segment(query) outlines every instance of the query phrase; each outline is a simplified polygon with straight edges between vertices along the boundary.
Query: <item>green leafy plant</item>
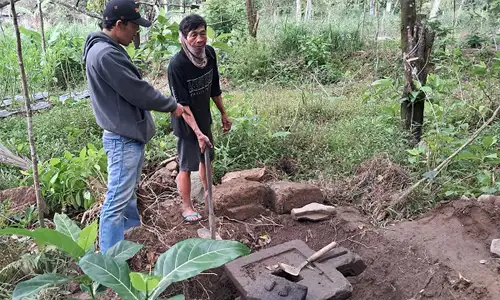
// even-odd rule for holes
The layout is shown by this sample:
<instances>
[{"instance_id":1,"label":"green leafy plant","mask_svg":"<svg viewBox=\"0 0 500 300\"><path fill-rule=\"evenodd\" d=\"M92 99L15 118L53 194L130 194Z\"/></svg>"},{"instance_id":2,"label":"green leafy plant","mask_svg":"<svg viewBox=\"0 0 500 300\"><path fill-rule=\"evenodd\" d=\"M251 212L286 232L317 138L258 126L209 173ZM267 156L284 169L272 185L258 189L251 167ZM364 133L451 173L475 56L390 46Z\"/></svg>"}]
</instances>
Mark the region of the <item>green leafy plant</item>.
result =
<instances>
[{"instance_id":1,"label":"green leafy plant","mask_svg":"<svg viewBox=\"0 0 500 300\"><path fill-rule=\"evenodd\" d=\"M43 194L47 199L50 207L54 208L60 205L71 205L76 209L80 208L87 209L96 201L88 186L90 178L96 178L101 182L106 182L106 170L107 158L105 153L102 148L98 150L93 144L89 144L81 150L78 156L74 156L70 152L65 151L64 156L60 158L55 157L40 164L39 168L40 180ZM31 179L32 174L28 171L26 180Z\"/></svg>"},{"instance_id":2,"label":"green leafy plant","mask_svg":"<svg viewBox=\"0 0 500 300\"><path fill-rule=\"evenodd\" d=\"M175 282L181 281L197 275L205 270L218 267L242 255L247 255L250 251L248 247L236 241L213 240L194 238L181 241L159 256L152 274L146 274L135 272L131 272L126 261L135 255L144 246L128 241L121 241L108 250L106 254L94 253L94 245L97 235L97 221L81 230L76 223L63 214L56 214L54 220L56 230L44 228L39 228L32 231L16 228L0 229L0 235L9 235L14 234L32 237L41 248L47 244L56 246L60 250L71 256L86 275L76 277L72 277L56 273L42 274L18 284L13 293L12 300L19 300L25 297L35 295L43 289L75 280L81 282L82 289L90 293L93 300L103 290L100 286L111 288L124 300L151 300L158 299L168 286ZM184 299L180 294L172 299Z\"/></svg>"}]
</instances>

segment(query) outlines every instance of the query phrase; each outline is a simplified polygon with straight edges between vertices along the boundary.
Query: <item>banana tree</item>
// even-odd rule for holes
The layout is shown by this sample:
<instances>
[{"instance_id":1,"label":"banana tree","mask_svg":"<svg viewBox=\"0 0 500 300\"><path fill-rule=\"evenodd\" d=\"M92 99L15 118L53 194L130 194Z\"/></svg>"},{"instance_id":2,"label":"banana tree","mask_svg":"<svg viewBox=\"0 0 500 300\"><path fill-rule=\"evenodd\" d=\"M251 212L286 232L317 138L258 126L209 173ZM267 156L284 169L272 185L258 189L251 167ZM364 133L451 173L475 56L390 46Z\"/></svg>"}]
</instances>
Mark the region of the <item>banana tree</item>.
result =
<instances>
[{"instance_id":1,"label":"banana tree","mask_svg":"<svg viewBox=\"0 0 500 300\"><path fill-rule=\"evenodd\" d=\"M39 228L32 231L24 229L14 228L0 229L0 235L9 235L14 234L32 237L41 249L46 245L52 245L71 256L77 263L85 275L77 277L71 277L55 273L42 274L18 284L15 289L12 296L12 300L20 300L26 297L35 295L43 289L75 280L81 283L81 289L89 293L93 299L107 287L113 289L123 300L151 300L158 299L168 286L175 282L181 281L197 275L206 270L218 267L241 256L249 254L250 249L243 244L235 241L219 240L211 240L194 238L181 241L159 256L152 274L148 274L137 272L131 272L126 261L134 256L144 246L128 241L121 241L111 248L105 254L95 253L94 245L97 235L97 222L93 223L81 230L76 223L64 214L56 214L54 220L57 229ZM177 300L184 299L183 295L178 295L169 300Z\"/></svg>"}]
</instances>

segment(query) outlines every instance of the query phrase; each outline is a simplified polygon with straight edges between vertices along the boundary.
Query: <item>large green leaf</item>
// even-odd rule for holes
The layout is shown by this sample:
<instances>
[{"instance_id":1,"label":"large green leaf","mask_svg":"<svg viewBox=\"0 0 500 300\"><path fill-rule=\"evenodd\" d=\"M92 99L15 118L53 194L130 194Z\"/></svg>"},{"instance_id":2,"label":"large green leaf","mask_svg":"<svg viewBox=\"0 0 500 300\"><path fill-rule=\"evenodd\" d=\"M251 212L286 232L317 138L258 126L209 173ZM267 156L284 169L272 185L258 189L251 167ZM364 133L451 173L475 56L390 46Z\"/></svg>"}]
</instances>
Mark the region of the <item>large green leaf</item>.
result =
<instances>
[{"instance_id":1,"label":"large green leaf","mask_svg":"<svg viewBox=\"0 0 500 300\"><path fill-rule=\"evenodd\" d=\"M246 255L250 253L250 249L243 244L235 241L202 239L198 238L184 240L176 244L166 252L161 255L158 259L155 266L154 274L163 278L149 299L156 299L171 283L183 280L197 275L206 270L218 267L240 256Z\"/></svg>"},{"instance_id":2,"label":"large green leaf","mask_svg":"<svg viewBox=\"0 0 500 300\"><path fill-rule=\"evenodd\" d=\"M86 251L90 249L93 245L97 237L97 220L96 220L82 230L79 237L78 241L78 245L83 249Z\"/></svg>"},{"instance_id":3,"label":"large green leaf","mask_svg":"<svg viewBox=\"0 0 500 300\"><path fill-rule=\"evenodd\" d=\"M134 272L130 273L130 279L133 287L140 291L147 292L149 292L148 293L156 288L159 283L161 279L161 277L146 274L137 272Z\"/></svg>"},{"instance_id":4,"label":"large green leaf","mask_svg":"<svg viewBox=\"0 0 500 300\"><path fill-rule=\"evenodd\" d=\"M57 274L49 274L45 274L39 275L29 280L19 283L14 290L12 298L14 300L19 300L25 297L31 296L37 294L41 290L48 287L64 283L72 279L72 278L65 276Z\"/></svg>"},{"instance_id":5,"label":"large green leaf","mask_svg":"<svg viewBox=\"0 0 500 300\"><path fill-rule=\"evenodd\" d=\"M166 300L185 300L185 298L183 294L178 294L180 295L177 295Z\"/></svg>"},{"instance_id":6,"label":"large green leaf","mask_svg":"<svg viewBox=\"0 0 500 300\"><path fill-rule=\"evenodd\" d=\"M79 265L86 275L87 274L92 280L96 281L105 286L111 288L124 300L137 300L141 299L139 291L132 286L129 275L130 271L127 263L122 261L118 261L106 255L98 254L89 254L85 256L79 261Z\"/></svg>"},{"instance_id":7,"label":"large green leaf","mask_svg":"<svg viewBox=\"0 0 500 300\"><path fill-rule=\"evenodd\" d=\"M78 241L79 235L81 231L81 230L74 221L70 219L67 215L63 214L55 213L54 218L54 222L56 226L56 230L70 237L76 242Z\"/></svg>"},{"instance_id":8,"label":"large green leaf","mask_svg":"<svg viewBox=\"0 0 500 300\"><path fill-rule=\"evenodd\" d=\"M133 257L137 252L143 248L143 245L138 244L130 241L122 240L109 249L106 253L106 255L111 257L118 261L122 261L124 262Z\"/></svg>"},{"instance_id":9,"label":"large green leaf","mask_svg":"<svg viewBox=\"0 0 500 300\"><path fill-rule=\"evenodd\" d=\"M8 228L4 229L0 229L0 235L19 235L32 237L39 244L50 244L56 246L60 250L65 252L75 258L79 258L85 254L85 251L75 242L68 236L64 234L51 229L45 228L39 228L32 231L20 228Z\"/></svg>"}]
</instances>

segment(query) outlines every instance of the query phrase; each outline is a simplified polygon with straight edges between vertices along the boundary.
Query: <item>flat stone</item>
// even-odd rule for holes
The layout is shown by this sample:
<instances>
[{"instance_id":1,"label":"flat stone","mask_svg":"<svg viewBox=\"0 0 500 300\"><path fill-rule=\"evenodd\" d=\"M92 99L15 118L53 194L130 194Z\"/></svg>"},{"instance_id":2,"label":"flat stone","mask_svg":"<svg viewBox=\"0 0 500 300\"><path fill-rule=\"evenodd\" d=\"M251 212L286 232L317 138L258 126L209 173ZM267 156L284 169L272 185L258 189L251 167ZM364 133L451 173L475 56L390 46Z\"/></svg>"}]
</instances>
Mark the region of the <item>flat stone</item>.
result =
<instances>
[{"instance_id":1,"label":"flat stone","mask_svg":"<svg viewBox=\"0 0 500 300\"><path fill-rule=\"evenodd\" d=\"M191 198L196 202L200 203L204 203L204 188L199 171L197 171L191 173Z\"/></svg>"},{"instance_id":2,"label":"flat stone","mask_svg":"<svg viewBox=\"0 0 500 300\"><path fill-rule=\"evenodd\" d=\"M264 184L258 182L241 179L235 179L221 184L214 187L213 194L213 198L214 208L216 215L224 215L231 214L230 209L253 204L254 205L260 205L271 200L273 196L272 190ZM237 213L234 209L232 213Z\"/></svg>"},{"instance_id":3,"label":"flat stone","mask_svg":"<svg viewBox=\"0 0 500 300\"><path fill-rule=\"evenodd\" d=\"M270 185L274 192L274 196L271 202L267 203L268 207L278 214L286 214L290 213L292 209L301 207L314 202L323 202L323 195L321 191L317 186L310 184L285 181L279 181Z\"/></svg>"},{"instance_id":4,"label":"flat stone","mask_svg":"<svg viewBox=\"0 0 500 300\"><path fill-rule=\"evenodd\" d=\"M273 268L269 269L269 266L275 266L280 262L295 266L297 266L315 252L308 247L306 243L300 240L294 240L289 242L265 249L237 259L224 265L224 268L230 278L235 285L243 299L249 300L276 299L295 299L297 298L271 298L272 295L268 294L269 284L273 280L278 282L271 292L280 291L283 295L284 289L277 286L284 280L290 284L290 289L307 287L307 299L322 300L341 300L348 299L352 293L352 286L349 282L336 268L341 267L339 260L343 255L320 262L316 262L313 269L307 268L302 269L299 275L298 282L293 283L282 276L279 276ZM295 290L292 292L288 291L288 297L291 297L299 291Z\"/></svg>"},{"instance_id":5,"label":"flat stone","mask_svg":"<svg viewBox=\"0 0 500 300\"><path fill-rule=\"evenodd\" d=\"M495 255L500 257L500 239L493 239L490 248L490 252Z\"/></svg>"},{"instance_id":6,"label":"flat stone","mask_svg":"<svg viewBox=\"0 0 500 300\"><path fill-rule=\"evenodd\" d=\"M268 169L264 168L254 168L252 169L244 170L240 171L230 172L224 175L221 180L222 183L228 182L228 181L236 179L246 179L246 180L262 182L270 179L270 173Z\"/></svg>"},{"instance_id":7,"label":"flat stone","mask_svg":"<svg viewBox=\"0 0 500 300\"><path fill-rule=\"evenodd\" d=\"M252 218L257 217L262 214L266 214L266 209L260 204L251 203L251 204L244 205L236 207L228 208L227 207L227 211L226 216L234 219L241 220L246 220Z\"/></svg>"},{"instance_id":8,"label":"flat stone","mask_svg":"<svg viewBox=\"0 0 500 300\"><path fill-rule=\"evenodd\" d=\"M336 212L335 207L329 206L314 202L306 205L300 208L295 208L291 210L291 214L294 220L304 220L319 221L331 218Z\"/></svg>"}]
</instances>

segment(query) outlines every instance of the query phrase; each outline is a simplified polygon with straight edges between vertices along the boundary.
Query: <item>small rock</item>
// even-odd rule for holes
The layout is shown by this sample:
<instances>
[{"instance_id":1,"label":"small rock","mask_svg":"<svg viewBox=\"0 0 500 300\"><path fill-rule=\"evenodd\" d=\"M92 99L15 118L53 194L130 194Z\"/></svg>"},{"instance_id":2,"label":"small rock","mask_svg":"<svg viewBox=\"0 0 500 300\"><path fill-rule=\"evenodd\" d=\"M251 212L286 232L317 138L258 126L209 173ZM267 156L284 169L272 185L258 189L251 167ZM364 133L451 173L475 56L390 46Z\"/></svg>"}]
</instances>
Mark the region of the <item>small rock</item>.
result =
<instances>
[{"instance_id":1,"label":"small rock","mask_svg":"<svg viewBox=\"0 0 500 300\"><path fill-rule=\"evenodd\" d=\"M500 257L500 239L494 239L491 244L490 251L493 254Z\"/></svg>"},{"instance_id":2,"label":"small rock","mask_svg":"<svg viewBox=\"0 0 500 300\"><path fill-rule=\"evenodd\" d=\"M485 260L480 260L480 262L479 260L480 264L485 264L488 262Z\"/></svg>"},{"instance_id":3,"label":"small rock","mask_svg":"<svg viewBox=\"0 0 500 300\"><path fill-rule=\"evenodd\" d=\"M178 167L178 163L174 160L172 161L171 161L164 167L166 168L170 171L177 171Z\"/></svg>"},{"instance_id":4,"label":"small rock","mask_svg":"<svg viewBox=\"0 0 500 300\"><path fill-rule=\"evenodd\" d=\"M490 195L489 195L483 194L485 195L481 195L478 199L479 202L493 204L499 204L500 206L500 196Z\"/></svg>"},{"instance_id":5,"label":"small rock","mask_svg":"<svg viewBox=\"0 0 500 300\"><path fill-rule=\"evenodd\" d=\"M335 207L331 206L324 205L319 203L311 203L300 208L295 208L291 210L291 214L294 220L303 220L319 221L323 220L328 219L336 213Z\"/></svg>"},{"instance_id":6,"label":"small rock","mask_svg":"<svg viewBox=\"0 0 500 300\"><path fill-rule=\"evenodd\" d=\"M222 183L228 182L228 181L236 179L245 179L250 181L254 181L261 182L268 180L270 177L270 173L268 169L264 168L253 168L255 169L251 169L233 172L227 173L221 180Z\"/></svg>"},{"instance_id":7,"label":"small rock","mask_svg":"<svg viewBox=\"0 0 500 300\"><path fill-rule=\"evenodd\" d=\"M274 196L271 202L266 204L274 211L279 214L289 214L293 208L303 207L305 205L315 202L323 202L323 195L320 189L316 186L311 184L282 181L271 184L271 187L274 192Z\"/></svg>"},{"instance_id":8,"label":"small rock","mask_svg":"<svg viewBox=\"0 0 500 300\"><path fill-rule=\"evenodd\" d=\"M268 291L272 291L276 285L276 281L271 281L271 282L265 285L265 289Z\"/></svg>"}]
</instances>

